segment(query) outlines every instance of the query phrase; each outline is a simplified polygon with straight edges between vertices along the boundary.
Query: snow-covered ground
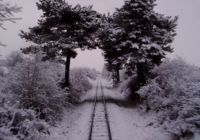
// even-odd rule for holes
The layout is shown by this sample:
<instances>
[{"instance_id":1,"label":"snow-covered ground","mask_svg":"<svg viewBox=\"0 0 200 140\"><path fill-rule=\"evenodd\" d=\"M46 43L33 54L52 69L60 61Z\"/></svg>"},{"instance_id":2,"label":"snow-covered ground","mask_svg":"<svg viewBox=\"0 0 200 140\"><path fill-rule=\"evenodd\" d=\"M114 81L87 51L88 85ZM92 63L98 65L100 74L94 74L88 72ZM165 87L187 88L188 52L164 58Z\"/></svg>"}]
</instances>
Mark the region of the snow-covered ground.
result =
<instances>
[{"instance_id":1,"label":"snow-covered ground","mask_svg":"<svg viewBox=\"0 0 200 140\"><path fill-rule=\"evenodd\" d=\"M84 140L88 139L89 131L89 126L91 110L91 104L88 104L86 103L78 106L76 106L69 110L66 110L66 112L62 122L59 125L58 123L58 127L54 128L51 129L51 133L52 135L50 139L48 140Z\"/></svg>"},{"instance_id":2,"label":"snow-covered ground","mask_svg":"<svg viewBox=\"0 0 200 140\"><path fill-rule=\"evenodd\" d=\"M163 140L170 140L170 137L166 134L160 129L158 128L154 128L153 126L149 126L150 123L151 125L151 117L144 116L137 111L137 109L125 109L124 107L120 107L114 104L109 104L108 107L109 114L111 127L112 134L114 139L119 140Z\"/></svg>"},{"instance_id":3,"label":"snow-covered ground","mask_svg":"<svg viewBox=\"0 0 200 140\"><path fill-rule=\"evenodd\" d=\"M57 125L57 127L51 129L51 133L52 135L50 139L47 140L87 140L89 136L89 132L91 117L92 108L93 104L92 102L86 102L81 104L73 106L71 109L66 109L65 114L61 123ZM93 87L92 89L88 91L87 95L90 95L90 97L95 95L95 91L96 81L89 81L92 82Z\"/></svg>"},{"instance_id":4,"label":"snow-covered ground","mask_svg":"<svg viewBox=\"0 0 200 140\"><path fill-rule=\"evenodd\" d=\"M108 100L107 101L107 105L110 123L112 135L114 140L170 140L170 138L168 134L164 132L161 128L155 128L155 127L151 125L154 120L153 116L149 114L148 115L140 112L137 108L135 108L133 104L128 103L128 102L125 97L116 90L115 90L111 88L109 83L105 81L103 83L104 87L104 92Z\"/></svg>"},{"instance_id":5,"label":"snow-covered ground","mask_svg":"<svg viewBox=\"0 0 200 140\"><path fill-rule=\"evenodd\" d=\"M153 117L148 116L141 113L134 107L128 107L121 104L126 99L115 90L113 90L108 82L101 80L104 88L104 93L106 97L107 101L107 105L110 123L113 140L168 140L171 138L159 128L154 128L151 124ZM83 103L73 107L72 109L66 111L65 115L62 122L56 128L52 128L51 131L52 135L50 140L87 140L89 135L90 122L93 104L94 103L90 102L93 98L95 94L96 89L95 89L97 81L93 82L93 89L88 92L87 96L83 99Z\"/></svg>"}]
</instances>

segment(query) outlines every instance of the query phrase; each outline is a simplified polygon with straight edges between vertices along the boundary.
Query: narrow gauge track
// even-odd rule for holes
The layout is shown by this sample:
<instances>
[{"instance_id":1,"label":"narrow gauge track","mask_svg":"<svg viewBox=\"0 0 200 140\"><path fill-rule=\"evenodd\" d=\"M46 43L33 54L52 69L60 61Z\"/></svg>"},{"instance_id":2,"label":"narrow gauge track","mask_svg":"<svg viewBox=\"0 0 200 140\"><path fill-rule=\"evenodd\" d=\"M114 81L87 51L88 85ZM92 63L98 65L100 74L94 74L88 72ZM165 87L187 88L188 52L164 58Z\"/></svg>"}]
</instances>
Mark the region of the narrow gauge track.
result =
<instances>
[{"instance_id":1,"label":"narrow gauge track","mask_svg":"<svg viewBox=\"0 0 200 140\"><path fill-rule=\"evenodd\" d=\"M96 92L94 99L94 104L92 113L91 122L90 130L89 135L89 140L112 140L112 138L110 126L107 110L106 101L104 95L103 87L101 81L99 81L98 83L97 81ZM101 95L99 97L98 95L98 91L99 91Z\"/></svg>"}]
</instances>

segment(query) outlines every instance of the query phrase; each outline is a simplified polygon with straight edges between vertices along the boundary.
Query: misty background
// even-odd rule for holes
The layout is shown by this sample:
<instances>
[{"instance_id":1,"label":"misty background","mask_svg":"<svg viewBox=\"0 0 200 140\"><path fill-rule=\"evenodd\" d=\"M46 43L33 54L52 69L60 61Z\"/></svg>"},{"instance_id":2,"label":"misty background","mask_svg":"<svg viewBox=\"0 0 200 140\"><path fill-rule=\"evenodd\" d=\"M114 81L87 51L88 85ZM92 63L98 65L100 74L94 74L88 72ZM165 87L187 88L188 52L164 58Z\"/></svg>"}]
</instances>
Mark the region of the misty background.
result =
<instances>
[{"instance_id":1,"label":"misty background","mask_svg":"<svg viewBox=\"0 0 200 140\"><path fill-rule=\"evenodd\" d=\"M200 10L200 0L194 0L190 1L188 0L157 0L157 5L155 9L159 12L170 16L174 16L179 15L177 34L171 48L174 48L174 53L168 57L175 57L180 56L184 58L188 62L195 65L200 66L200 59L199 55L200 47L199 49L200 31L200 14L199 16ZM15 15L19 17L23 18L15 24L9 22L4 24L4 26L8 30L0 30L0 41L5 44L7 44L7 47L0 47L0 53L1 55L0 59L2 59L12 51L21 48L26 47L28 44L18 36L21 30L26 30L30 27L37 25L37 21L40 17L41 11L37 10L36 4L37 0L9 0L12 6L16 4L22 7L22 12ZM103 57L100 50L94 50L92 51L79 51L78 56L72 62L72 67L86 67L95 68L101 70L104 63ZM69 4L76 5L74 4L89 5L93 5L94 9L101 13L114 13L115 9L121 7L123 4L123 0L66 0Z\"/></svg>"}]
</instances>

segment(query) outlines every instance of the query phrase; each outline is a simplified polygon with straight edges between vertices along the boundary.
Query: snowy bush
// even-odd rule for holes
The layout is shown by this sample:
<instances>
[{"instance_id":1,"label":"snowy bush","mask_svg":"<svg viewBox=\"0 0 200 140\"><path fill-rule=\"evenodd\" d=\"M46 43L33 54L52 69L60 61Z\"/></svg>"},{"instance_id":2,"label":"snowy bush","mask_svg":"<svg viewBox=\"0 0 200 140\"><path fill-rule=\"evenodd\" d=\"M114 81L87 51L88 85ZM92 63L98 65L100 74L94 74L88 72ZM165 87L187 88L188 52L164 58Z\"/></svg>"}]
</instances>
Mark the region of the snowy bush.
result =
<instances>
[{"instance_id":1,"label":"snowy bush","mask_svg":"<svg viewBox=\"0 0 200 140\"><path fill-rule=\"evenodd\" d=\"M0 139L3 140L45 140L40 138L45 137L48 135L48 126L45 122L38 118L35 112L36 111L25 109L20 109L15 105L11 104L11 97L8 95L2 92L0 92ZM2 89L4 86L3 84Z\"/></svg>"},{"instance_id":2,"label":"snowy bush","mask_svg":"<svg viewBox=\"0 0 200 140\"><path fill-rule=\"evenodd\" d=\"M155 78L147 85L141 88L138 92L144 100L144 105L147 110L152 110L158 113L158 118L159 123L163 125L166 130L170 132L175 136L180 139L188 136L192 136L195 132L199 133L200 121L200 68L186 64L181 58L165 62L160 66L153 70L153 74L155 74Z\"/></svg>"},{"instance_id":3,"label":"snowy bush","mask_svg":"<svg viewBox=\"0 0 200 140\"><path fill-rule=\"evenodd\" d=\"M130 90L129 83L132 81L133 77L131 77L123 79L118 88L118 89L120 92L121 93L124 95L129 96L131 92Z\"/></svg>"},{"instance_id":4,"label":"snowy bush","mask_svg":"<svg viewBox=\"0 0 200 140\"><path fill-rule=\"evenodd\" d=\"M35 113L33 110L21 109L15 109L13 114L12 115L12 119L9 123L8 127L9 129L12 133L14 135L19 139L22 140L20 139L32 140L41 139L42 135L44 136L48 134L49 133L48 128L48 124L43 120L37 118Z\"/></svg>"},{"instance_id":5,"label":"snowy bush","mask_svg":"<svg viewBox=\"0 0 200 140\"><path fill-rule=\"evenodd\" d=\"M70 93L65 90L61 88L62 82L64 75L64 68L60 64L52 62L42 62L39 55L35 57L31 57L31 59L25 58L21 61L14 63L10 66L7 73L0 74L0 139L5 140L44 140L48 139L49 132L48 129L50 125L54 125L62 116L64 107L68 106L70 101L70 97L80 98L87 91L92 87L89 79L95 80L97 76L97 72L92 69L88 69L84 68L72 70L71 77L71 85L72 87Z\"/></svg>"},{"instance_id":6,"label":"snowy bush","mask_svg":"<svg viewBox=\"0 0 200 140\"><path fill-rule=\"evenodd\" d=\"M4 75L2 71L2 76L0 73L0 94L2 89L4 82L3 75Z\"/></svg>"},{"instance_id":7,"label":"snowy bush","mask_svg":"<svg viewBox=\"0 0 200 140\"><path fill-rule=\"evenodd\" d=\"M60 74L58 74L55 67L59 68L58 65L54 65L53 63L47 62L42 62L39 60L36 59L32 60L27 60L17 65L10 71L6 80L6 84L5 91L7 94L12 96L12 104L16 104L21 108L32 109L36 111L38 115L41 119L44 119L49 122L52 122L61 114L62 108L67 102L66 103L65 97L67 97L68 93L64 92L59 86Z\"/></svg>"},{"instance_id":8,"label":"snowy bush","mask_svg":"<svg viewBox=\"0 0 200 140\"><path fill-rule=\"evenodd\" d=\"M80 68L83 74L84 74L89 78L93 80L96 80L97 76L97 71L95 69L85 68Z\"/></svg>"},{"instance_id":9,"label":"snowy bush","mask_svg":"<svg viewBox=\"0 0 200 140\"><path fill-rule=\"evenodd\" d=\"M0 68L0 80L5 74L5 72L3 68Z\"/></svg>"},{"instance_id":10,"label":"snowy bush","mask_svg":"<svg viewBox=\"0 0 200 140\"><path fill-rule=\"evenodd\" d=\"M85 68L75 68L71 70L71 76L70 74L71 78L70 80L71 82L71 95L78 101L81 97L82 96L90 89L92 88L92 84L90 83L89 79L95 80L97 76L97 74L95 70L93 70Z\"/></svg>"},{"instance_id":11,"label":"snowy bush","mask_svg":"<svg viewBox=\"0 0 200 140\"><path fill-rule=\"evenodd\" d=\"M63 77L63 69L61 65L56 63L50 62L42 62L38 56L33 59L25 59L19 63L17 63L4 75L0 77L0 139L5 140L44 140L49 134L48 128L49 124L52 125L61 118L63 108L70 103L68 103L68 97L69 93L60 88L60 84Z\"/></svg>"},{"instance_id":12,"label":"snowy bush","mask_svg":"<svg viewBox=\"0 0 200 140\"><path fill-rule=\"evenodd\" d=\"M10 130L4 127L0 127L0 139L3 140L20 140L15 137L17 136L15 136L9 131Z\"/></svg>"},{"instance_id":13,"label":"snowy bush","mask_svg":"<svg viewBox=\"0 0 200 140\"><path fill-rule=\"evenodd\" d=\"M10 53L6 60L6 63L7 67L11 68L15 67L18 63L22 63L24 60L23 54L22 53L17 51L14 51Z\"/></svg>"},{"instance_id":14,"label":"snowy bush","mask_svg":"<svg viewBox=\"0 0 200 140\"><path fill-rule=\"evenodd\" d=\"M131 73L131 74L129 73L125 70L121 70L120 73L121 81L119 85L118 89L123 95L131 97L132 95L132 88L135 87L136 75L135 73Z\"/></svg>"},{"instance_id":15,"label":"snowy bush","mask_svg":"<svg viewBox=\"0 0 200 140\"><path fill-rule=\"evenodd\" d=\"M3 140L27 140L45 140L40 138L45 137L49 134L48 128L48 124L40 119L37 118L35 112L32 110L23 109L19 109L9 106L9 107L4 104L4 106L0 108L1 109L0 116L1 116L0 121L0 138Z\"/></svg>"},{"instance_id":16,"label":"snowy bush","mask_svg":"<svg viewBox=\"0 0 200 140\"><path fill-rule=\"evenodd\" d=\"M104 66L101 73L103 78L108 79L106 80L111 80L112 78L112 72L110 72L108 71L106 66Z\"/></svg>"}]
</instances>

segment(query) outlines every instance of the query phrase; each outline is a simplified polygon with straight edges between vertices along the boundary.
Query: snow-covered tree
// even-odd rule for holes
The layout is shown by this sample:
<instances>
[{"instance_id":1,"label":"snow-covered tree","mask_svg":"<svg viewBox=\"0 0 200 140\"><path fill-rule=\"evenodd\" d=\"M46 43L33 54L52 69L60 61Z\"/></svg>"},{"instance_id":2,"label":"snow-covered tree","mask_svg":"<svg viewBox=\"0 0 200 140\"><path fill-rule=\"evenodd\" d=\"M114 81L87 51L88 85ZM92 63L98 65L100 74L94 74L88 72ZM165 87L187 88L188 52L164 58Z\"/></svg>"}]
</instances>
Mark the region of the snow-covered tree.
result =
<instances>
[{"instance_id":1,"label":"snow-covered tree","mask_svg":"<svg viewBox=\"0 0 200 140\"><path fill-rule=\"evenodd\" d=\"M24 53L36 52L37 50L41 50L45 53L44 59L56 59L60 61L65 64L65 78L64 87L69 87L69 80L70 62L71 58L73 58L77 56L76 49L79 48L83 50L86 49L92 49L96 48L96 38L94 34L99 27L99 20L101 15L94 11L91 6L85 7L81 7L80 5L72 6L68 4L63 0L41 0L37 3L38 9L43 10L43 14L41 18L38 22L38 25L32 28L30 28L29 32L22 32L21 36L27 40L35 43L36 45L23 49ZM63 60L64 57L67 60Z\"/></svg>"},{"instance_id":2,"label":"snow-covered tree","mask_svg":"<svg viewBox=\"0 0 200 140\"><path fill-rule=\"evenodd\" d=\"M5 30L6 28L3 27L3 24L6 22L11 22L16 23L14 22L20 18L15 18L14 15L14 13L20 12L21 11L21 7L19 7L15 5L14 6L10 5L7 1L6 3L5 0L0 0L0 28ZM0 42L0 46L5 46L5 45Z\"/></svg>"},{"instance_id":3,"label":"snow-covered tree","mask_svg":"<svg viewBox=\"0 0 200 140\"><path fill-rule=\"evenodd\" d=\"M8 57L7 55L6 64L7 62L7 67L9 68L13 68L19 63L23 62L24 58L22 53L17 51L14 51L10 53Z\"/></svg>"},{"instance_id":4,"label":"snow-covered tree","mask_svg":"<svg viewBox=\"0 0 200 140\"><path fill-rule=\"evenodd\" d=\"M59 76L63 74L59 72L59 69L63 69L57 64L56 64L48 62L43 62L38 59L37 57L32 60L26 60L21 63L19 63L9 72L7 77L5 86L4 91L11 99L10 100L11 103L16 105L20 108L31 109L37 112L38 117L45 120L49 122L54 122L55 118L60 116L62 111L62 107L68 103L67 100L68 93L64 93L64 91L60 88L59 84L61 80Z\"/></svg>"},{"instance_id":5,"label":"snow-covered tree","mask_svg":"<svg viewBox=\"0 0 200 140\"><path fill-rule=\"evenodd\" d=\"M111 73L112 72L114 84L118 84L120 81L120 77L119 70L122 69L124 58L125 57L121 57L125 52L125 50L122 51L119 46L122 40L123 40L124 34L125 33L124 30L115 24L112 18L108 16L105 21L103 25L103 30L100 30L99 37L101 42L101 46L100 47L103 51L104 59L106 60L106 64L105 64L107 71L108 69Z\"/></svg>"},{"instance_id":6,"label":"snow-covered tree","mask_svg":"<svg viewBox=\"0 0 200 140\"><path fill-rule=\"evenodd\" d=\"M137 70L137 74L138 76L137 80L139 85L136 85L136 90L142 85L146 83L149 76L150 69L152 69L155 65L159 65L164 57L165 57L167 52L172 52L173 50L170 45L173 41L176 34L175 29L177 25L177 17L172 17L163 15L158 13L154 11L155 4L155 0L126 0L122 8L118 9L114 14L114 20L117 25L122 28L126 35L123 40L121 40L120 44L118 49L125 53L118 57L126 56L126 60L124 63L128 69L132 70Z\"/></svg>"},{"instance_id":7,"label":"snow-covered tree","mask_svg":"<svg viewBox=\"0 0 200 140\"><path fill-rule=\"evenodd\" d=\"M63 94L62 90L59 86L59 81L60 69L59 65L51 63L47 63L41 62L38 58L31 60L27 59L23 59L23 61L14 61L13 65L8 65L13 68L7 71L7 73L0 77L0 138L4 140L24 140L22 139L31 140L35 139L40 140L44 140L44 137L49 133L48 130L49 125L47 123L51 124L56 121L62 114L62 109L65 103L69 103L65 100L66 94ZM8 57L9 60L12 57ZM13 61L14 56L11 60Z\"/></svg>"}]
</instances>

